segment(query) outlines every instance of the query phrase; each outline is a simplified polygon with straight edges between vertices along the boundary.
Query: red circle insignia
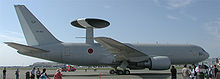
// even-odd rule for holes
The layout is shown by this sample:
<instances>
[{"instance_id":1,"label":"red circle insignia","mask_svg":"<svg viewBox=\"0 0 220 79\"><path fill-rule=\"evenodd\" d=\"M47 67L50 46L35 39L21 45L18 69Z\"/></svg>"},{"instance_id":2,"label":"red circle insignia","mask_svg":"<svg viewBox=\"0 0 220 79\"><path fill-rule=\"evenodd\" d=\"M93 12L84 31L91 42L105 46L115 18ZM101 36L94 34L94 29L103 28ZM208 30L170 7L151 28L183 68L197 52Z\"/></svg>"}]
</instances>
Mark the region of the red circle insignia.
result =
<instances>
[{"instance_id":1,"label":"red circle insignia","mask_svg":"<svg viewBox=\"0 0 220 79\"><path fill-rule=\"evenodd\" d=\"M93 53L93 49L89 48L91 49L88 49L88 53L91 54Z\"/></svg>"}]
</instances>

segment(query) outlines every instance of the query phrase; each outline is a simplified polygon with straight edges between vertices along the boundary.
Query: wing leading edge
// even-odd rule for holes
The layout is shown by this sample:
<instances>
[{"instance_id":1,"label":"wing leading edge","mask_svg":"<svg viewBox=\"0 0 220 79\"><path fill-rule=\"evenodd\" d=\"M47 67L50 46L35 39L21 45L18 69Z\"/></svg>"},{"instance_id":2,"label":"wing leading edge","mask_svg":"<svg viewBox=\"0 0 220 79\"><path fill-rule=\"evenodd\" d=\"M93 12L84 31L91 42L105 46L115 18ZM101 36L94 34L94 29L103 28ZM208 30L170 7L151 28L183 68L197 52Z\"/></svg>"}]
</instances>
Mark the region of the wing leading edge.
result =
<instances>
[{"instance_id":1,"label":"wing leading edge","mask_svg":"<svg viewBox=\"0 0 220 79\"><path fill-rule=\"evenodd\" d=\"M115 60L118 61L124 61L124 60L132 62L136 62L145 61L149 59L149 56L139 51L138 50L127 45L122 43L110 38L104 37L95 37L97 38L93 38L99 43L111 53L115 56Z\"/></svg>"}]
</instances>

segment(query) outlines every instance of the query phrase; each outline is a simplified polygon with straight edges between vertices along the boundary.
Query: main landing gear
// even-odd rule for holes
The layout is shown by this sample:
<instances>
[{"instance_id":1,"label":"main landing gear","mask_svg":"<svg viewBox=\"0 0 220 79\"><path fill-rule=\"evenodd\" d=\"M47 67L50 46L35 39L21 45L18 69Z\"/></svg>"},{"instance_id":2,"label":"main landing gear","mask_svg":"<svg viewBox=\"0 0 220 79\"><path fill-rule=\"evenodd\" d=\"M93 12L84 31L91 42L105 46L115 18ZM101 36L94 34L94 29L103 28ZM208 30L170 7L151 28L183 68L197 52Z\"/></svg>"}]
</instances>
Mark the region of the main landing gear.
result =
<instances>
[{"instance_id":1,"label":"main landing gear","mask_svg":"<svg viewBox=\"0 0 220 79\"><path fill-rule=\"evenodd\" d=\"M113 70L113 69L108 72L111 74L124 75L129 75L130 73L130 71L128 70Z\"/></svg>"},{"instance_id":2,"label":"main landing gear","mask_svg":"<svg viewBox=\"0 0 220 79\"><path fill-rule=\"evenodd\" d=\"M125 69L127 68L128 65L128 62L126 61L122 61L120 65L118 66L123 69L121 70L119 70L118 71L117 66L112 67L114 68L114 70L110 70L109 73L112 74L125 75L131 74L130 73L130 71Z\"/></svg>"}]
</instances>

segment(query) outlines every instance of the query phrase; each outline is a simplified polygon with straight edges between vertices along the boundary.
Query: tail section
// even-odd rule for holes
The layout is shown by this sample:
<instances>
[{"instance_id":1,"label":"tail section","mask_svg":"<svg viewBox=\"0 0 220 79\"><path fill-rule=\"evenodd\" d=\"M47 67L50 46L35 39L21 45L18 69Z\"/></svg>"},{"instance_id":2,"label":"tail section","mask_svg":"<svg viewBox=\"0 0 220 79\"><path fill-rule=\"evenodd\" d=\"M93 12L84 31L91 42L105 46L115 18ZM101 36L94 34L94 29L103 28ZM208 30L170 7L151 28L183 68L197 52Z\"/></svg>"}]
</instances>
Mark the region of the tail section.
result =
<instances>
[{"instance_id":1,"label":"tail section","mask_svg":"<svg viewBox=\"0 0 220 79\"><path fill-rule=\"evenodd\" d=\"M35 45L42 45L55 43L59 43L60 41L55 38L45 27L29 10L23 5L16 5L14 6L18 17L23 31L25 37L28 45L32 46Z\"/></svg>"}]
</instances>

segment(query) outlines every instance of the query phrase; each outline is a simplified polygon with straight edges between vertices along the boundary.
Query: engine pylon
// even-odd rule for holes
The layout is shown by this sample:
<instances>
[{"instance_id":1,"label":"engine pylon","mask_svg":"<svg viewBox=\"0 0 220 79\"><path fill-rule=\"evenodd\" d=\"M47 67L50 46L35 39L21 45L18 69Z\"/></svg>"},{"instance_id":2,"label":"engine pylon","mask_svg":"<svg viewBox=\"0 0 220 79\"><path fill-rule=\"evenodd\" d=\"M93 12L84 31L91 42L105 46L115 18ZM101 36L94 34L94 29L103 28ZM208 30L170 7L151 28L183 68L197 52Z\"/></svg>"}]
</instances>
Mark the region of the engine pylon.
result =
<instances>
[{"instance_id":1,"label":"engine pylon","mask_svg":"<svg viewBox=\"0 0 220 79\"><path fill-rule=\"evenodd\" d=\"M71 22L71 25L76 26L74 27L82 28L86 29L86 44L94 44L94 34L93 29L104 28L110 25L111 24L107 21L101 19L91 18L80 18L82 19L78 19Z\"/></svg>"}]
</instances>

